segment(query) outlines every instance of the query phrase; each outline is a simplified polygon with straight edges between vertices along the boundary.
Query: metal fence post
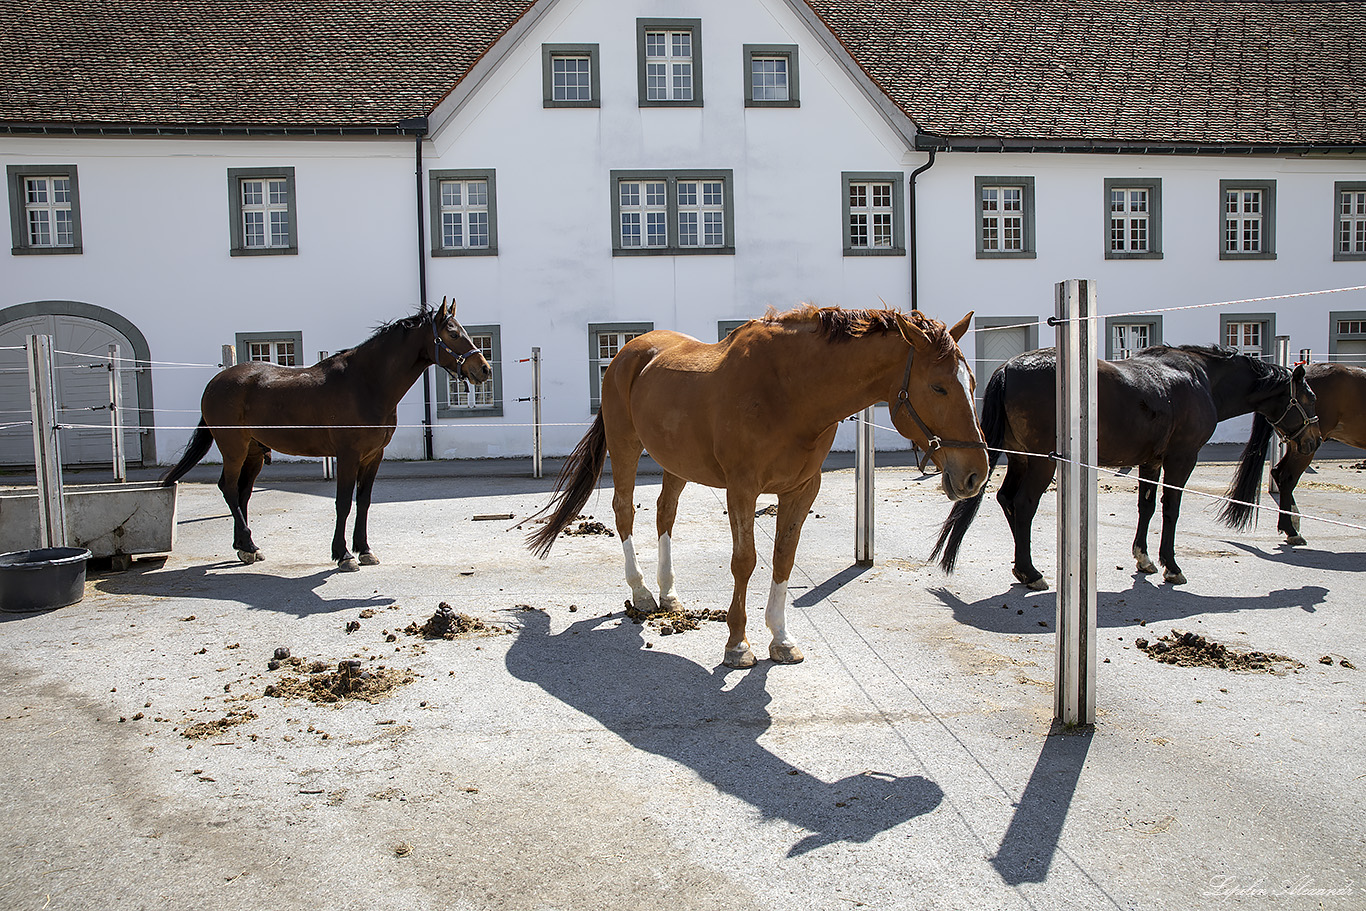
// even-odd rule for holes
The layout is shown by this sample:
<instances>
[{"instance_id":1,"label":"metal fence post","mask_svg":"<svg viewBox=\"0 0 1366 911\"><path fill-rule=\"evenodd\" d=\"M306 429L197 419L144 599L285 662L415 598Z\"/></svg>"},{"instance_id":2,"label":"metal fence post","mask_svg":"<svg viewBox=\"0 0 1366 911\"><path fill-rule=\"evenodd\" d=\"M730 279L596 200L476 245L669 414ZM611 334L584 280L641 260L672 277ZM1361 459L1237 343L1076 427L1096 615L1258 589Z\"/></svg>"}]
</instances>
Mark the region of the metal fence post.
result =
<instances>
[{"instance_id":1,"label":"metal fence post","mask_svg":"<svg viewBox=\"0 0 1366 911\"><path fill-rule=\"evenodd\" d=\"M543 476L542 459L542 418L541 395L541 349L538 345L531 348L533 388L532 400L533 422L533 448L532 459L533 477L538 479Z\"/></svg>"},{"instance_id":2,"label":"metal fence post","mask_svg":"<svg viewBox=\"0 0 1366 911\"><path fill-rule=\"evenodd\" d=\"M874 438L873 409L871 405L857 415L855 451L856 455L855 472L856 499L855 504L855 560L858 565L871 565L874 561L874 528Z\"/></svg>"},{"instance_id":3,"label":"metal fence post","mask_svg":"<svg viewBox=\"0 0 1366 911\"><path fill-rule=\"evenodd\" d=\"M1059 390L1057 399L1058 509L1057 535L1058 589L1056 622L1055 719L1066 726L1095 724L1096 632L1096 528L1097 516L1096 429L1095 287L1093 280L1070 280L1056 284L1056 343Z\"/></svg>"},{"instance_id":4,"label":"metal fence post","mask_svg":"<svg viewBox=\"0 0 1366 911\"><path fill-rule=\"evenodd\" d=\"M322 470L324 479L331 479L335 478L336 468L336 461L335 457L322 457ZM318 358L319 362L328 357L328 351L319 351Z\"/></svg>"},{"instance_id":5,"label":"metal fence post","mask_svg":"<svg viewBox=\"0 0 1366 911\"><path fill-rule=\"evenodd\" d=\"M66 547L68 540L59 442L57 434L55 389L52 354L53 338L48 335L28 335L26 341L26 349L33 428L36 479L38 491L38 523L39 547Z\"/></svg>"},{"instance_id":6,"label":"metal fence post","mask_svg":"<svg viewBox=\"0 0 1366 911\"><path fill-rule=\"evenodd\" d=\"M127 480L125 447L123 429L121 425L121 417L123 413L120 356L120 348L118 344L108 344L110 392L113 476L116 482L123 483Z\"/></svg>"},{"instance_id":7,"label":"metal fence post","mask_svg":"<svg viewBox=\"0 0 1366 911\"><path fill-rule=\"evenodd\" d=\"M222 369L236 365L236 349L234 345L230 345L224 344L221 349Z\"/></svg>"},{"instance_id":8,"label":"metal fence post","mask_svg":"<svg viewBox=\"0 0 1366 911\"><path fill-rule=\"evenodd\" d=\"M1286 335L1276 335L1274 341L1273 355L1274 363L1282 367L1289 367L1289 350L1290 337ZM1285 445L1279 434L1273 434L1269 447L1268 455L1271 465L1277 464L1286 452ZM1271 474L1268 485L1270 493L1274 496L1279 494L1279 489L1275 477Z\"/></svg>"}]
</instances>

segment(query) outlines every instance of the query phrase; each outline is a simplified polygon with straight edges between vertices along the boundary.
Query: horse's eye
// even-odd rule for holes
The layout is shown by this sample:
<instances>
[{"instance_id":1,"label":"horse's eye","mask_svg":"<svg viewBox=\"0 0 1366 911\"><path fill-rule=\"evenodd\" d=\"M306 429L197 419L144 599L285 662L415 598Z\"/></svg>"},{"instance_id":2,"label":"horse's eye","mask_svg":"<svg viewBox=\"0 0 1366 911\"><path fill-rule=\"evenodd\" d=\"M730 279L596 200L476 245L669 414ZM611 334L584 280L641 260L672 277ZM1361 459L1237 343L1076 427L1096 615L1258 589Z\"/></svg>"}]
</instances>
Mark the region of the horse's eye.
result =
<instances>
[{"instance_id":1,"label":"horse's eye","mask_svg":"<svg viewBox=\"0 0 1366 911\"><path fill-rule=\"evenodd\" d=\"M932 384L931 388L933 392L939 395L947 395L947 390L943 387L937 384Z\"/></svg>"}]
</instances>

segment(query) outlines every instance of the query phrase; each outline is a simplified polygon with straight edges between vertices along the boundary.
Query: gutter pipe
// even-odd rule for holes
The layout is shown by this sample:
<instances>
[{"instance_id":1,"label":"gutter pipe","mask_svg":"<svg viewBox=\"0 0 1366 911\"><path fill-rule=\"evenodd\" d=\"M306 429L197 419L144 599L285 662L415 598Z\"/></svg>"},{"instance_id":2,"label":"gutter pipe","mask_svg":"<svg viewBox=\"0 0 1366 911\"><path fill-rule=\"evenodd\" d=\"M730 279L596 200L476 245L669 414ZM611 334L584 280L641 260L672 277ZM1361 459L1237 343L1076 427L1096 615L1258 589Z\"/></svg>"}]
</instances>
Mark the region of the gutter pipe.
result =
<instances>
[{"instance_id":1,"label":"gutter pipe","mask_svg":"<svg viewBox=\"0 0 1366 911\"><path fill-rule=\"evenodd\" d=\"M916 177L929 169L936 163L936 148L931 147L928 152L928 161L910 174L908 193L908 243L910 295L911 310L918 310L918 261L917 228L918 212L916 190Z\"/></svg>"},{"instance_id":2,"label":"gutter pipe","mask_svg":"<svg viewBox=\"0 0 1366 911\"><path fill-rule=\"evenodd\" d=\"M401 132L411 132L415 139L415 183L419 300L420 307L425 307L427 302L426 247L423 182L422 143L428 129L428 121L426 117L400 119L398 126ZM432 382L430 370L423 370L423 430L424 458L429 461L434 459L433 432Z\"/></svg>"}]
</instances>

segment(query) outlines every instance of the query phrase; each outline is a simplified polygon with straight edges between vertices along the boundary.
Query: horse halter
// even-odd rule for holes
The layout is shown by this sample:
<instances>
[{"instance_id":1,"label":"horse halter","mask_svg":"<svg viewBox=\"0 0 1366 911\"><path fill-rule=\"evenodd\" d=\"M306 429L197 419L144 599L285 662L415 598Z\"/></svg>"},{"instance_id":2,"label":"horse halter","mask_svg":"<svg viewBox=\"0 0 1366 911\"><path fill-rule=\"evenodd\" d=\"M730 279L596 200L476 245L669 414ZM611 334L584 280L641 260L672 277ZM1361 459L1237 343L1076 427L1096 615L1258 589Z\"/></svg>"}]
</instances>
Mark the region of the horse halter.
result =
<instances>
[{"instance_id":1,"label":"horse halter","mask_svg":"<svg viewBox=\"0 0 1366 911\"><path fill-rule=\"evenodd\" d=\"M1272 426L1283 439L1289 442L1297 441L1308 429L1311 425L1319 423L1318 415L1310 416L1295 394L1293 379L1290 386L1289 401L1286 408L1279 418L1271 421ZM1292 411L1297 412L1301 420L1301 426L1293 433L1288 433L1279 426Z\"/></svg>"},{"instance_id":2,"label":"horse halter","mask_svg":"<svg viewBox=\"0 0 1366 911\"><path fill-rule=\"evenodd\" d=\"M913 345L908 356L901 389L898 394L897 401L891 412L891 416L895 417L897 410L903 407L928 440L926 453L919 466L922 473L932 454L938 449L945 448L988 449L987 444L983 441L969 441L945 440L933 433L914 408L909 395L909 387L915 351Z\"/></svg>"},{"instance_id":3,"label":"horse halter","mask_svg":"<svg viewBox=\"0 0 1366 911\"><path fill-rule=\"evenodd\" d=\"M454 369L440 365L449 373L458 380L463 380L463 363L478 350L473 347L462 354L455 352L440 336L437 321L437 313L433 311L431 320L434 342L434 363L440 366L439 357L439 352L443 350L456 360Z\"/></svg>"}]
</instances>

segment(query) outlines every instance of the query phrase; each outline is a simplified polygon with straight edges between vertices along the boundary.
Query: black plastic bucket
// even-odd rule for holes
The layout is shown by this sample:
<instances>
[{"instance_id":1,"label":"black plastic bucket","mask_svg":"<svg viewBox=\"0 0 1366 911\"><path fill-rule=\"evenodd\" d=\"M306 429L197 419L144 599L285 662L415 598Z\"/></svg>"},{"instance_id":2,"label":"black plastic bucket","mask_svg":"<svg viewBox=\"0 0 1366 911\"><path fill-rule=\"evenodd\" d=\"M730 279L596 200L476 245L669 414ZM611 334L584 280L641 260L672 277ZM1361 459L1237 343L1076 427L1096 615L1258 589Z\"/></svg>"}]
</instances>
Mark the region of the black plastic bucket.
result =
<instances>
[{"instance_id":1,"label":"black plastic bucket","mask_svg":"<svg viewBox=\"0 0 1366 911\"><path fill-rule=\"evenodd\" d=\"M92 555L87 548L57 547L0 554L0 610L10 612L27 612L48 610L76 603L83 599L87 562Z\"/></svg>"}]
</instances>

